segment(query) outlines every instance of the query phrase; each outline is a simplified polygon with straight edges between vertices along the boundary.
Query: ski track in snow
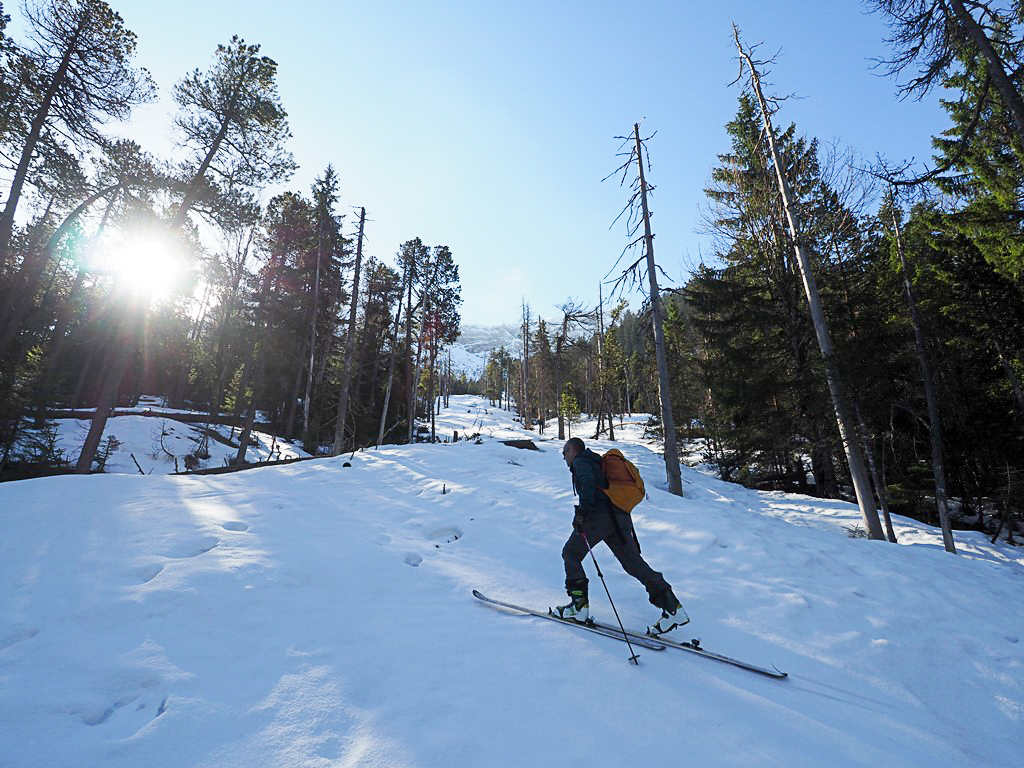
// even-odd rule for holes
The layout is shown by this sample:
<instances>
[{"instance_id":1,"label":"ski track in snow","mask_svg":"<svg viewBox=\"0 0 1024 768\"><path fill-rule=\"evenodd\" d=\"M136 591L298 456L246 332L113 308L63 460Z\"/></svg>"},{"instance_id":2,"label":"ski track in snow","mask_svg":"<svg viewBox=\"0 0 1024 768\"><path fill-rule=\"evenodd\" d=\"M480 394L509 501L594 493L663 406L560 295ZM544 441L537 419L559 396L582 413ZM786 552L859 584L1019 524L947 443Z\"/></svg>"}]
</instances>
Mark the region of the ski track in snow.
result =
<instances>
[{"instance_id":1,"label":"ski track in snow","mask_svg":"<svg viewBox=\"0 0 1024 768\"><path fill-rule=\"evenodd\" d=\"M218 476L108 475L48 478L0 485L0 766L446 766L611 765L804 766L1024 766L1024 651L1020 597L1024 583L1024 551L989 544L980 533L955 532L962 557L945 555L937 530L897 517L898 545L848 538L844 527L860 521L855 505L749 490L684 467L684 499L664 493L664 464L636 423L617 428L618 446L640 467L651 496L633 514L645 556L673 585L693 619L683 637L699 636L709 649L789 672L781 683L676 651L642 652L639 669L628 663L624 644L540 620L500 613L472 599L471 590L541 609L563 599L560 549L568 533L574 498L552 424L545 436L522 432L507 413L466 395L437 417L439 434L481 434L480 443L389 446L345 456ZM625 625L640 628L657 616L641 586L619 570L606 546L594 550ZM593 611L604 621L615 620L588 558ZM539 451L515 450L500 439L536 439ZM585 440L593 425L574 428Z\"/></svg>"}]
</instances>

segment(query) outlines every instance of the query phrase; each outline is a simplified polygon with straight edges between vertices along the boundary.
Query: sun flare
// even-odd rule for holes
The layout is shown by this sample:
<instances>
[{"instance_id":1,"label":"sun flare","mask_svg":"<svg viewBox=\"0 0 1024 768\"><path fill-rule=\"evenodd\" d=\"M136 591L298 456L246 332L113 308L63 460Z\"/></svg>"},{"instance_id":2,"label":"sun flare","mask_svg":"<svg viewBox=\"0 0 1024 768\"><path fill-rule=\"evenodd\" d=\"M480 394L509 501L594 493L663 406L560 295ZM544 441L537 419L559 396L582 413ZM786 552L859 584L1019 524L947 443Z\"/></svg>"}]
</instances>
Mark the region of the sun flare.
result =
<instances>
[{"instance_id":1,"label":"sun flare","mask_svg":"<svg viewBox=\"0 0 1024 768\"><path fill-rule=\"evenodd\" d=\"M135 293L148 293L154 300L170 295L185 273L185 262L179 246L167 235L148 232L137 232L129 235L119 243L114 244L105 258L106 269L118 285Z\"/></svg>"}]
</instances>

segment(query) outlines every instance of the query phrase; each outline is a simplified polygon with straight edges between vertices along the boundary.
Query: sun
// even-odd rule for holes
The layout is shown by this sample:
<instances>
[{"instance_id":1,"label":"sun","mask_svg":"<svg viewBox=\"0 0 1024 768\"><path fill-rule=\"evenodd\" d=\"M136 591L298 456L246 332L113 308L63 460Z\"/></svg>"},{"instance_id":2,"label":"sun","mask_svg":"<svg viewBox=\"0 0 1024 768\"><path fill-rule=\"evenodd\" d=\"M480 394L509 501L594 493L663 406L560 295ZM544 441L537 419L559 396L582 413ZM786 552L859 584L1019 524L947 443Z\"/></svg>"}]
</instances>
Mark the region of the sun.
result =
<instances>
[{"instance_id":1,"label":"sun","mask_svg":"<svg viewBox=\"0 0 1024 768\"><path fill-rule=\"evenodd\" d=\"M149 231L129 232L122 240L111 244L104 260L105 269L119 287L137 294L147 294L152 299L165 298L173 293L186 273L184 256L178 244L168 234Z\"/></svg>"}]
</instances>

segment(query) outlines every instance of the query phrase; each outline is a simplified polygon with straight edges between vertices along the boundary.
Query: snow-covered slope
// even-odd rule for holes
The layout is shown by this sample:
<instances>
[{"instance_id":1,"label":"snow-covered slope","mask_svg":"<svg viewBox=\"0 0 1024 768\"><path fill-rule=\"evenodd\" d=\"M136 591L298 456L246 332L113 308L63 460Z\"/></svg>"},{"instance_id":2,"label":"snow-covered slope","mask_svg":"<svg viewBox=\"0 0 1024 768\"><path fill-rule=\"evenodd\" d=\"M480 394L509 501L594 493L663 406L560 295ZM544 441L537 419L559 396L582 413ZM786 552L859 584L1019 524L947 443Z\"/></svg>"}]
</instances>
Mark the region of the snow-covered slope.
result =
<instances>
[{"instance_id":1,"label":"snow-covered slope","mask_svg":"<svg viewBox=\"0 0 1024 768\"><path fill-rule=\"evenodd\" d=\"M464 373L471 380L477 379L484 373L489 355L489 351L481 352L471 352L462 344L457 342L448 346L444 353L446 361L450 357L452 370L456 373Z\"/></svg>"},{"instance_id":2,"label":"snow-covered slope","mask_svg":"<svg viewBox=\"0 0 1024 768\"><path fill-rule=\"evenodd\" d=\"M518 326L508 324L492 326L462 323L458 340L448 348L452 356L452 366L455 371L465 373L472 379L482 376L491 352L503 347L513 356L518 356L522 346L522 342Z\"/></svg>"},{"instance_id":3,"label":"snow-covered slope","mask_svg":"<svg viewBox=\"0 0 1024 768\"><path fill-rule=\"evenodd\" d=\"M469 397L455 399L442 421L450 430L481 432L481 443L394 446L336 459L321 459L221 476L107 475L51 478L0 484L0 766L637 766L1024 766L1023 552L958 531L959 558L945 554L934 530L898 518L899 545L848 538L844 527L858 520L853 505L739 488L684 467L685 499L662 492L663 464L627 425L622 445L647 478L651 496L634 513L645 557L672 582L694 620L685 636L700 635L706 647L786 670L791 677L779 682L671 650L641 652L641 666L630 665L624 644L536 619L502 613L472 599L470 589L541 608L562 599L560 549L568 532L574 500L557 442L539 441L540 451L515 450L498 438L521 435L509 416ZM595 550L624 623L640 627L656 615L640 586L618 569L605 546ZM613 619L591 564L593 611Z\"/></svg>"},{"instance_id":4,"label":"snow-covered slope","mask_svg":"<svg viewBox=\"0 0 1024 768\"><path fill-rule=\"evenodd\" d=\"M458 342L471 353L482 354L485 358L492 351L504 346L510 354L518 355L522 345L520 326L510 324L494 325L485 325L466 323L462 323Z\"/></svg>"}]
</instances>

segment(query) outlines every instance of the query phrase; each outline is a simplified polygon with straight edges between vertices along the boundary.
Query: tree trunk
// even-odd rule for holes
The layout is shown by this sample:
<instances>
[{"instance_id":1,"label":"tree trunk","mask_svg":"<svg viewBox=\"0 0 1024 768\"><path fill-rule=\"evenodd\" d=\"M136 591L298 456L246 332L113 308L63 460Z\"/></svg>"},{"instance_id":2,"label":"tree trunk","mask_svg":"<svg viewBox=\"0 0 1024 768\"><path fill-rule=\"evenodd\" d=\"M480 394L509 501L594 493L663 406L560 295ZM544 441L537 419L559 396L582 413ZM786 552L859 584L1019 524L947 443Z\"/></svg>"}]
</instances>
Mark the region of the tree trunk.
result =
<instances>
[{"instance_id":1,"label":"tree trunk","mask_svg":"<svg viewBox=\"0 0 1024 768\"><path fill-rule=\"evenodd\" d=\"M662 422L664 434L664 459L666 467L667 485L670 492L679 496L683 495L674 420L671 408L670 382L667 362L659 286L657 281L650 216L647 199L647 190L643 167L642 148L638 122L634 127L637 160L639 172L649 290L655 341L656 363L657 363Z\"/></svg>"},{"instance_id":2,"label":"tree trunk","mask_svg":"<svg viewBox=\"0 0 1024 768\"><path fill-rule=\"evenodd\" d=\"M409 438L409 442L418 441L418 436L415 430L415 422L418 409L418 404L417 400L418 388L421 376L421 367L424 343L422 327L417 335L417 344L416 355L411 369L413 382L409 395L410 409ZM424 305L422 317L425 317L428 309L428 305Z\"/></svg>"},{"instance_id":3,"label":"tree trunk","mask_svg":"<svg viewBox=\"0 0 1024 768\"><path fill-rule=\"evenodd\" d=\"M626 404L625 402L627 415L632 417L632 398L630 390L629 371L629 362L627 358L624 362L623 369L625 390Z\"/></svg>"},{"instance_id":4,"label":"tree trunk","mask_svg":"<svg viewBox=\"0 0 1024 768\"><path fill-rule=\"evenodd\" d=\"M451 349L449 348L447 354L447 359L445 383L444 396L444 408L450 408L450 399L452 387ZM506 411L510 405L509 395L506 388ZM506 367L506 387L507 389L508 370Z\"/></svg>"},{"instance_id":5,"label":"tree trunk","mask_svg":"<svg viewBox=\"0 0 1024 768\"><path fill-rule=\"evenodd\" d=\"M313 291L309 341L309 351L308 368L303 406L303 439L308 451L310 446L315 446L318 442L310 432L310 419L313 383L315 368L317 325L319 306L320 276L322 253L322 237L320 242L318 243ZM315 454L315 450L310 452Z\"/></svg>"},{"instance_id":6,"label":"tree trunk","mask_svg":"<svg viewBox=\"0 0 1024 768\"><path fill-rule=\"evenodd\" d=\"M407 419L407 428L406 443L412 443L415 415L415 395L412 350L412 276L411 271L407 289L405 320L406 327L405 336L406 381L407 386L406 397Z\"/></svg>"},{"instance_id":7,"label":"tree trunk","mask_svg":"<svg viewBox=\"0 0 1024 768\"><path fill-rule=\"evenodd\" d=\"M225 138L231 123L229 117L225 116L223 119L217 134L208 151L192 179L180 205L172 220L172 225L175 229L184 226L188 213L197 200L202 182L214 158Z\"/></svg>"},{"instance_id":8,"label":"tree trunk","mask_svg":"<svg viewBox=\"0 0 1024 768\"><path fill-rule=\"evenodd\" d=\"M263 380L268 346L276 315L277 302L271 302L271 294L276 292L280 262L272 256L262 286L260 308L268 310L259 347L253 350L243 372L236 408L245 400L245 391L249 388L246 383L252 375L252 393L247 409L239 439L239 447L234 460L235 464L244 464L251 432L254 423L257 399L257 391ZM253 377L254 357L256 371Z\"/></svg>"},{"instance_id":9,"label":"tree trunk","mask_svg":"<svg viewBox=\"0 0 1024 768\"><path fill-rule=\"evenodd\" d=\"M288 401L288 406L284 422L284 433L291 438L296 436L296 424L299 396L302 391L303 374L305 371L304 366L300 364L296 367L294 380ZM302 361L305 357L305 345L307 341L303 339L303 345L300 353L298 357ZM305 442L306 436L304 433L300 436ZM306 448L312 448L307 443Z\"/></svg>"},{"instance_id":10,"label":"tree trunk","mask_svg":"<svg viewBox=\"0 0 1024 768\"><path fill-rule=\"evenodd\" d=\"M522 393L520 405L520 411L524 428L529 430L533 428L530 412L529 385L529 342L530 322L529 309L523 300L523 322L522 326L523 344L521 375L521 383Z\"/></svg>"},{"instance_id":11,"label":"tree trunk","mask_svg":"<svg viewBox=\"0 0 1024 768\"><path fill-rule=\"evenodd\" d=\"M391 353L385 395L380 418L377 442L378 445L382 443L385 434L386 418L389 407L392 392L396 361L397 353L397 344L402 308L402 295L400 294L396 310L392 336ZM405 264L403 271L403 295L405 291L405 280L411 280L409 265Z\"/></svg>"},{"instance_id":12,"label":"tree trunk","mask_svg":"<svg viewBox=\"0 0 1024 768\"><path fill-rule=\"evenodd\" d=\"M814 277L803 244L791 193L777 145L767 103L762 93L759 75L752 60L740 43L738 30L734 25L734 39L740 55L750 70L752 86L762 113L766 136L773 163L785 213L819 345L823 359L828 386L836 415L837 423L861 515L870 538L882 540L884 536L873 500L871 488L857 436L856 427L834 357L830 333Z\"/></svg>"},{"instance_id":13,"label":"tree trunk","mask_svg":"<svg viewBox=\"0 0 1024 768\"><path fill-rule=\"evenodd\" d=\"M436 337L429 342L429 347L428 376L429 380L428 391L428 400L430 404L430 425L431 443L436 442L435 415L437 409L435 384L436 378L437 341Z\"/></svg>"},{"instance_id":14,"label":"tree trunk","mask_svg":"<svg viewBox=\"0 0 1024 768\"><path fill-rule=\"evenodd\" d=\"M365 218L365 206L360 213L356 258L354 267L353 286L344 366L340 388L334 446L334 455L340 454L344 446L344 435L348 412L355 343L356 317L357 313Z\"/></svg>"},{"instance_id":15,"label":"tree trunk","mask_svg":"<svg viewBox=\"0 0 1024 768\"><path fill-rule=\"evenodd\" d=\"M613 416L607 389L606 374L603 349L604 341L603 304L603 294L602 287L599 283L598 328L598 375L600 387L599 421L597 434L601 434L601 418L607 412L609 440L615 441Z\"/></svg>"},{"instance_id":16,"label":"tree trunk","mask_svg":"<svg viewBox=\"0 0 1024 768\"><path fill-rule=\"evenodd\" d=\"M951 527L948 500L941 420L935 383L927 352L927 345L922 320L914 295L895 208L895 198L893 198L892 218L897 249L900 261L908 307L914 329L915 341L922 380L925 392L929 421L929 428L937 510L941 527L944 546L947 552L957 554Z\"/></svg>"},{"instance_id":17,"label":"tree trunk","mask_svg":"<svg viewBox=\"0 0 1024 768\"><path fill-rule=\"evenodd\" d=\"M877 462L873 442L869 437L859 406L855 404L855 408L859 427L864 443L864 452L875 490L878 504L882 511L888 542L897 543L897 539L892 522L883 473Z\"/></svg>"},{"instance_id":18,"label":"tree trunk","mask_svg":"<svg viewBox=\"0 0 1024 768\"><path fill-rule=\"evenodd\" d=\"M993 337L993 341L1001 364L1014 393L1017 404L1022 416L1024 416L1024 388L1011 363L1007 355L1003 346L998 339Z\"/></svg>"},{"instance_id":19,"label":"tree trunk","mask_svg":"<svg viewBox=\"0 0 1024 768\"><path fill-rule=\"evenodd\" d=\"M567 331L567 317L563 321L561 332L556 338L555 361L555 374L558 430L558 439L562 441L566 440L565 429L565 420L562 405L562 397L564 390L565 384L563 380L563 347L566 339Z\"/></svg>"},{"instance_id":20,"label":"tree trunk","mask_svg":"<svg viewBox=\"0 0 1024 768\"><path fill-rule=\"evenodd\" d=\"M88 473L98 450L109 417L116 404L119 389L128 365L135 353L139 336L144 326L148 298L137 297L124 318L110 348L104 364L99 394L93 419L75 468L77 473Z\"/></svg>"}]
</instances>

